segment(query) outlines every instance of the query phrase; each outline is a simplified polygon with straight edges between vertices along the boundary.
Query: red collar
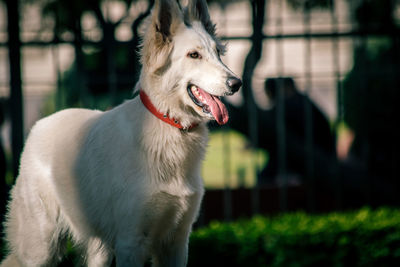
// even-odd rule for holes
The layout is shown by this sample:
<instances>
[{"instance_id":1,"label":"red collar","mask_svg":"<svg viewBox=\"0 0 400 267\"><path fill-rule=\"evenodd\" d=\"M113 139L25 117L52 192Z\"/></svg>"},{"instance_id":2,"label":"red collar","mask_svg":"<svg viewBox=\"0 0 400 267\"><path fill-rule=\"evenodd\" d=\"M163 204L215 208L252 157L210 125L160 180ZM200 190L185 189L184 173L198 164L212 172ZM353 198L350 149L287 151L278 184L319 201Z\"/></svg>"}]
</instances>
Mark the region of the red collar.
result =
<instances>
[{"instance_id":1,"label":"red collar","mask_svg":"<svg viewBox=\"0 0 400 267\"><path fill-rule=\"evenodd\" d=\"M144 106L155 116L161 120L179 129L187 131L192 129L199 125L196 123L194 123L188 127L183 127L178 120L174 118L170 118L168 114L164 114L158 111L151 101L147 94L142 90L140 90L140 98Z\"/></svg>"}]
</instances>

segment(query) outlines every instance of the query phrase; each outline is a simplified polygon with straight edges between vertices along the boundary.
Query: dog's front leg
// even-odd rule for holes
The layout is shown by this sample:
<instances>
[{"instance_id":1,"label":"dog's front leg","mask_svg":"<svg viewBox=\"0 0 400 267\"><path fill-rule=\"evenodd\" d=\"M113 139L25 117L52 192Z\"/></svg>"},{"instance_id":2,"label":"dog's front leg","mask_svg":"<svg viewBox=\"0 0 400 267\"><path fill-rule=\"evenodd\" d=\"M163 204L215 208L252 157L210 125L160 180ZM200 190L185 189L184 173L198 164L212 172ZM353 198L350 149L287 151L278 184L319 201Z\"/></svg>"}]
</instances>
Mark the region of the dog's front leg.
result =
<instances>
[{"instance_id":1,"label":"dog's front leg","mask_svg":"<svg viewBox=\"0 0 400 267\"><path fill-rule=\"evenodd\" d=\"M155 255L153 255L153 266L158 267L182 267L186 266L188 259L188 252L189 238L192 228L192 226L199 211L200 207L201 200L203 195L203 190L199 190L199 192L193 194L185 199L186 203L189 203L188 208L184 213L173 234L169 236L170 240L165 240L155 252Z\"/></svg>"},{"instance_id":2,"label":"dog's front leg","mask_svg":"<svg viewBox=\"0 0 400 267\"><path fill-rule=\"evenodd\" d=\"M93 238L88 242L87 249L87 266L90 267L106 267L111 266L112 261L113 257L112 253L109 249L109 248L102 244L100 240L101 239Z\"/></svg>"},{"instance_id":3,"label":"dog's front leg","mask_svg":"<svg viewBox=\"0 0 400 267\"><path fill-rule=\"evenodd\" d=\"M199 201L201 194L197 194L191 197L192 203L197 203L191 207L191 209L186 212L178 226L175 232L170 238L169 240L165 240L156 251L153 257L153 266L158 267L182 267L186 266L188 258L188 250L189 238L191 231L194 218L198 211Z\"/></svg>"},{"instance_id":4,"label":"dog's front leg","mask_svg":"<svg viewBox=\"0 0 400 267\"><path fill-rule=\"evenodd\" d=\"M120 239L117 240L115 248L116 264L117 267L143 267L146 259L145 250L144 246L139 245L141 242L136 240Z\"/></svg>"},{"instance_id":5,"label":"dog's front leg","mask_svg":"<svg viewBox=\"0 0 400 267\"><path fill-rule=\"evenodd\" d=\"M178 240L176 238L172 243L163 244L156 254L154 255L153 260L153 267L182 267L186 266L187 262L188 254L188 239L189 233L187 233L186 236L180 236Z\"/></svg>"}]
</instances>

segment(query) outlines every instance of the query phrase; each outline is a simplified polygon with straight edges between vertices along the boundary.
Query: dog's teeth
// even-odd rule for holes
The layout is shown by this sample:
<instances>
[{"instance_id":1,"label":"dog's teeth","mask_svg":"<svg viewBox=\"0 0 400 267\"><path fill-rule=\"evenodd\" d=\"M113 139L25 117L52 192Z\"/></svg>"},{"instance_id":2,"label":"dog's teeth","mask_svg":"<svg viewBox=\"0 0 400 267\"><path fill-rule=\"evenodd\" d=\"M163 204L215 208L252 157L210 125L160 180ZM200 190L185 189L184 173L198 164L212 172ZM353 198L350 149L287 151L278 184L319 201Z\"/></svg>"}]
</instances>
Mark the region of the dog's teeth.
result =
<instances>
[{"instance_id":1,"label":"dog's teeth","mask_svg":"<svg viewBox=\"0 0 400 267\"><path fill-rule=\"evenodd\" d=\"M209 106L208 105L204 105L202 108L203 112L206 113L210 113L211 112Z\"/></svg>"},{"instance_id":2,"label":"dog's teeth","mask_svg":"<svg viewBox=\"0 0 400 267\"><path fill-rule=\"evenodd\" d=\"M205 101L204 100L204 97L202 95L199 91L200 90L197 86L193 85L192 84L190 88L194 96L201 102Z\"/></svg>"}]
</instances>

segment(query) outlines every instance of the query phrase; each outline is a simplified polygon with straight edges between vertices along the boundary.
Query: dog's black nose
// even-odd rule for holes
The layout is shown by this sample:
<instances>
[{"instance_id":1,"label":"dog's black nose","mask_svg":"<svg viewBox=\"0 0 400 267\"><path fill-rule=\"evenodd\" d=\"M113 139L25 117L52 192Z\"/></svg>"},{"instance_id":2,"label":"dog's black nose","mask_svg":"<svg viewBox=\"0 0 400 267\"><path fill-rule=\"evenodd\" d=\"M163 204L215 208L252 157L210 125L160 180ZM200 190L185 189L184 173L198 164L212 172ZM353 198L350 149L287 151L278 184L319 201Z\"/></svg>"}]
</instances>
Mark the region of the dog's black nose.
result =
<instances>
[{"instance_id":1,"label":"dog's black nose","mask_svg":"<svg viewBox=\"0 0 400 267\"><path fill-rule=\"evenodd\" d=\"M238 91L242 85L242 81L239 79L235 77L229 77L226 82L228 87L231 89L232 93L234 93Z\"/></svg>"}]
</instances>

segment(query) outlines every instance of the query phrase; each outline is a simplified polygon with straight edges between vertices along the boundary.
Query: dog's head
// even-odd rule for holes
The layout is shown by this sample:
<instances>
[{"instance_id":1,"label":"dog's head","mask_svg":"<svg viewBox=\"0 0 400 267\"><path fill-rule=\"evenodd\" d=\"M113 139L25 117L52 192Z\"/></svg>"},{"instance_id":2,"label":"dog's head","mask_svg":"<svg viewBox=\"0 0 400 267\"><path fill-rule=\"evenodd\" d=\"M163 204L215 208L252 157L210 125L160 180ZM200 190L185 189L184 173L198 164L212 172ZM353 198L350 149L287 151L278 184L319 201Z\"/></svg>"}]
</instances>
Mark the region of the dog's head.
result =
<instances>
[{"instance_id":1,"label":"dog's head","mask_svg":"<svg viewBox=\"0 0 400 267\"><path fill-rule=\"evenodd\" d=\"M169 113L173 117L180 119L183 124L189 124L194 121L201 121L215 119L220 125L228 122L228 114L225 106L219 99L223 96L231 95L238 91L242 84L241 80L222 62L220 56L225 52L224 47L215 36L215 26L211 21L205 0L190 0L188 6L182 9L176 0L160 0L155 3L153 11L145 32L142 45L142 60L143 66L141 82L143 87L147 87L147 92L151 97L160 111Z\"/></svg>"}]
</instances>

